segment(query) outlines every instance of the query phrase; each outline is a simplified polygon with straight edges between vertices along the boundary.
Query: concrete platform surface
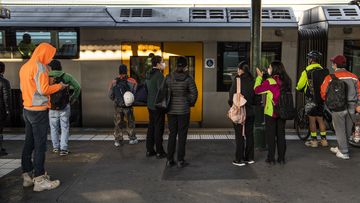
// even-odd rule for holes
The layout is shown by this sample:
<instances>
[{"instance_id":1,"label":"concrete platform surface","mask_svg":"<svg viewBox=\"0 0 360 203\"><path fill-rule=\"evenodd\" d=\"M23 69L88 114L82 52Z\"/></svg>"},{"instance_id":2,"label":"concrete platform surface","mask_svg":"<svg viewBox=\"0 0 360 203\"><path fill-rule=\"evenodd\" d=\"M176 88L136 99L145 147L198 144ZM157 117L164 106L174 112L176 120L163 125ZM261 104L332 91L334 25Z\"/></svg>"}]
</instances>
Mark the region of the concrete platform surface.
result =
<instances>
[{"instance_id":1,"label":"concrete platform surface","mask_svg":"<svg viewBox=\"0 0 360 203\"><path fill-rule=\"evenodd\" d=\"M358 191L360 181L358 177L360 165L360 149L352 148L352 159L345 161L337 158L326 148L309 149L305 147L301 141L289 141L287 149L287 165L268 166L264 161L267 152L261 151L256 152L256 164L243 167L236 167L231 164L234 157L235 144L233 140L189 140L187 146L187 153L186 157L191 165L184 169L170 168L165 168L165 160L159 160L145 157L145 145L144 141L135 146L125 145L117 150L111 142L81 141L70 141L71 153L68 157L60 157L52 152L47 152L46 167L51 177L60 179L62 183L60 187L54 190L37 193L32 191L32 188L23 188L20 167L0 178L0 202L74 202L78 203L85 202L164 202L168 203L189 202L209 203L218 202L360 202L360 197ZM10 154L0 159L8 159L13 161L20 158L23 141L6 141L6 148ZM11 161L1 161L5 165Z\"/></svg>"}]
</instances>

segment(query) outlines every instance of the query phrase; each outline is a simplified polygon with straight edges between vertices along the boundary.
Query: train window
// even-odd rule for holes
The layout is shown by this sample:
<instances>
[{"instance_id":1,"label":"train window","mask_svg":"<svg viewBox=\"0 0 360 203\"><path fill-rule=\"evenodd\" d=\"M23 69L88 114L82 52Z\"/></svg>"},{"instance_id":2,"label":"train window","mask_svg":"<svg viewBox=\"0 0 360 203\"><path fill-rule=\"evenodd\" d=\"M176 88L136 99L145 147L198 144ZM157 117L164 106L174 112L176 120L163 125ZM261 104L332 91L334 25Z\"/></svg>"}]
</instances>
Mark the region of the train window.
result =
<instances>
[{"instance_id":1,"label":"train window","mask_svg":"<svg viewBox=\"0 0 360 203\"><path fill-rule=\"evenodd\" d=\"M74 57L77 55L78 51L78 47L77 32L58 32L58 49L56 54L56 58L61 58Z\"/></svg>"},{"instance_id":2,"label":"train window","mask_svg":"<svg viewBox=\"0 0 360 203\"><path fill-rule=\"evenodd\" d=\"M242 60L250 61L250 42L218 42L218 56L217 89L219 91L228 91L230 88L233 76L236 72L237 66ZM266 67L274 60L281 60L281 42L262 42L262 55L261 62L262 66Z\"/></svg>"},{"instance_id":3,"label":"train window","mask_svg":"<svg viewBox=\"0 0 360 203\"><path fill-rule=\"evenodd\" d=\"M184 56L187 58L188 62L188 69L189 75L191 75L194 79L195 75L195 56ZM176 61L178 57L179 56L170 56L169 59L169 72L171 72L175 71L176 67Z\"/></svg>"},{"instance_id":4,"label":"train window","mask_svg":"<svg viewBox=\"0 0 360 203\"><path fill-rule=\"evenodd\" d=\"M359 77L360 77L360 40L345 40L344 43L344 55L347 59L349 68L349 70L355 74Z\"/></svg>"},{"instance_id":5,"label":"train window","mask_svg":"<svg viewBox=\"0 0 360 203\"><path fill-rule=\"evenodd\" d=\"M0 49L4 48L5 46L5 38L4 31L0 31Z\"/></svg>"},{"instance_id":6,"label":"train window","mask_svg":"<svg viewBox=\"0 0 360 203\"><path fill-rule=\"evenodd\" d=\"M143 84L145 81L145 75L148 70L152 68L151 59L150 57L146 56L131 56L130 59L130 76L136 80L139 84Z\"/></svg>"},{"instance_id":7,"label":"train window","mask_svg":"<svg viewBox=\"0 0 360 203\"><path fill-rule=\"evenodd\" d=\"M16 32L16 42L17 48L23 58L29 58L36 47L39 43L46 42L51 43L51 32L45 31L33 31L29 32Z\"/></svg>"}]
</instances>

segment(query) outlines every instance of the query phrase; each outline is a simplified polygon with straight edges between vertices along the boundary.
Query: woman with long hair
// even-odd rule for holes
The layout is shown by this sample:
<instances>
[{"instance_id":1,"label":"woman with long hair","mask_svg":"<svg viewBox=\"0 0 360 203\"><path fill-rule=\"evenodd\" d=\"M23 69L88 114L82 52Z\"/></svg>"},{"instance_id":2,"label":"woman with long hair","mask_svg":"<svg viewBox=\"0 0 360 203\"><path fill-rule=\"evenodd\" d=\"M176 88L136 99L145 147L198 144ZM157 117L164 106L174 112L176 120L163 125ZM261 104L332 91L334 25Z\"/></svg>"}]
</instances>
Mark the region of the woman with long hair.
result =
<instances>
[{"instance_id":1,"label":"woman with long hair","mask_svg":"<svg viewBox=\"0 0 360 203\"><path fill-rule=\"evenodd\" d=\"M249 70L249 66L245 61L241 61L238 65L237 73L232 83L229 93L229 98L228 102L231 107L233 104L233 96L237 91L237 79L240 78L240 84L241 93L247 101L245 105L246 113L246 120L244 125L240 124L233 123L234 128L235 132L236 144L235 160L233 161L233 165L240 166L244 166L247 164L251 164L255 163L254 158L254 139L253 132L255 116L254 111L255 100L254 83L254 79L252 75ZM245 135L243 135L243 129L245 126Z\"/></svg>"},{"instance_id":2,"label":"woman with long hair","mask_svg":"<svg viewBox=\"0 0 360 203\"><path fill-rule=\"evenodd\" d=\"M256 94L266 94L266 99L264 112L265 116L265 127L268 149L268 153L267 157L266 162L270 164L275 164L275 148L277 145L278 156L277 161L281 164L285 164L286 141L285 138L285 126L286 120L281 119L277 114L274 107L278 104L280 95L280 91L291 91L291 80L286 71L282 62L278 61L273 61L267 69L267 73L269 76L265 81L263 78L264 72L257 68L257 77L255 81L255 85L254 89Z\"/></svg>"}]
</instances>

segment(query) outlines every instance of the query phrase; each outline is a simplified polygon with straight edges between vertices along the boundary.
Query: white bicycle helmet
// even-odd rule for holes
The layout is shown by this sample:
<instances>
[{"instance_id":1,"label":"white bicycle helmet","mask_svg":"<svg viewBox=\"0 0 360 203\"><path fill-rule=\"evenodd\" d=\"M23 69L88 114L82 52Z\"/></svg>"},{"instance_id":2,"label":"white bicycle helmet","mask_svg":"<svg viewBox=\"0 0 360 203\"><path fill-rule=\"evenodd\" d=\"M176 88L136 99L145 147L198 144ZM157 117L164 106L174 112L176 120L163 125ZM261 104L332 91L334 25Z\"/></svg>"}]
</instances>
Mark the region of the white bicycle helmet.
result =
<instances>
[{"instance_id":1,"label":"white bicycle helmet","mask_svg":"<svg viewBox=\"0 0 360 203\"><path fill-rule=\"evenodd\" d=\"M130 105L131 107L134 102L134 96L132 92L128 91L126 92L125 92L123 97L124 99L125 106L129 107Z\"/></svg>"}]
</instances>

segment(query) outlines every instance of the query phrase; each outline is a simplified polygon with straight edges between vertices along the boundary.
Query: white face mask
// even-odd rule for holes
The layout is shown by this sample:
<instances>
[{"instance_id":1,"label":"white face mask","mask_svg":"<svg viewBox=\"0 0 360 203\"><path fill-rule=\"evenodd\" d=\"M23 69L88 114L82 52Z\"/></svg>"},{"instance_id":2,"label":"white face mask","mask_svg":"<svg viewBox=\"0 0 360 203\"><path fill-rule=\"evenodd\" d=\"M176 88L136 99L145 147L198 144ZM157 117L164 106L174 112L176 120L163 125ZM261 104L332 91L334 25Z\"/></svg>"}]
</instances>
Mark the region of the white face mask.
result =
<instances>
[{"instance_id":1,"label":"white face mask","mask_svg":"<svg viewBox=\"0 0 360 203\"><path fill-rule=\"evenodd\" d=\"M272 72L269 67L267 70L268 75L271 76Z\"/></svg>"},{"instance_id":2,"label":"white face mask","mask_svg":"<svg viewBox=\"0 0 360 203\"><path fill-rule=\"evenodd\" d=\"M165 69L166 65L166 63L164 61L162 64L161 62L162 69Z\"/></svg>"}]
</instances>

